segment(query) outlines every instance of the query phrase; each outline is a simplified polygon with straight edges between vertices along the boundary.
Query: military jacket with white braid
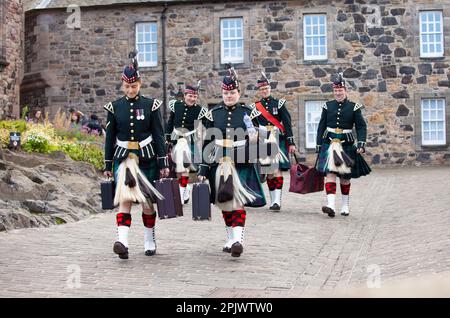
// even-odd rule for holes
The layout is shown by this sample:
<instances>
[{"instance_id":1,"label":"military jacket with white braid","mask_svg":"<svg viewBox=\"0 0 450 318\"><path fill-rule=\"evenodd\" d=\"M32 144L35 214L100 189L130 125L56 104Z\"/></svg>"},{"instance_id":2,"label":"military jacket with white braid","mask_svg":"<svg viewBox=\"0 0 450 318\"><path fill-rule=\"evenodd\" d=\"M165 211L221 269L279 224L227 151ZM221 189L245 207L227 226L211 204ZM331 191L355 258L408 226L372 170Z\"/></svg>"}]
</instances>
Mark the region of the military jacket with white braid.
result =
<instances>
[{"instance_id":1,"label":"military jacket with white braid","mask_svg":"<svg viewBox=\"0 0 450 318\"><path fill-rule=\"evenodd\" d=\"M320 121L318 126L317 137L317 145L321 145L323 137L328 127L334 129L351 130L354 126L356 131L358 144L359 147L364 147L367 136L367 125L362 113L363 106L360 104L352 102L346 99L340 103L335 100L326 102L322 107L322 112Z\"/></svg>"},{"instance_id":2,"label":"military jacket with white braid","mask_svg":"<svg viewBox=\"0 0 450 318\"><path fill-rule=\"evenodd\" d=\"M269 98L264 98L260 100L261 103L270 114L274 117L284 126L285 130L285 134L281 136L286 138L289 145L295 145L292 129L291 117L286 104L286 100L282 99L276 99L271 96L267 97ZM274 125L267 120L262 114L259 118L259 123L263 126ZM249 106L251 107L255 107L255 103Z\"/></svg>"},{"instance_id":3,"label":"military jacket with white braid","mask_svg":"<svg viewBox=\"0 0 450 318\"><path fill-rule=\"evenodd\" d=\"M196 104L192 106L188 106L184 101L175 100L171 100L169 103L170 114L166 130L166 139L170 140L170 137L174 129L183 129L188 131L192 131L195 127L195 120L204 120L205 116L209 109L203 107Z\"/></svg>"},{"instance_id":4,"label":"military jacket with white braid","mask_svg":"<svg viewBox=\"0 0 450 318\"><path fill-rule=\"evenodd\" d=\"M222 133L221 139L231 140L232 142L243 141L238 139L238 135L234 133L234 130L240 128L247 132L247 127L244 121L244 115L247 114L250 118L254 127L259 127L259 119L261 113L254 108L240 104L239 103L231 107L227 107L221 102L207 113L205 123L205 128L218 128ZM210 165L206 163L205 158L203 156L203 163L200 164L199 175L206 176L209 170ZM203 144L203 150L211 142L215 142L215 139L220 139L220 137L215 136L212 140L205 140ZM244 138L247 140L248 136ZM206 155L204 150L204 155Z\"/></svg>"},{"instance_id":5,"label":"military jacket with white braid","mask_svg":"<svg viewBox=\"0 0 450 318\"><path fill-rule=\"evenodd\" d=\"M151 139L152 141L146 145L134 151L139 157L146 160L158 157L158 163L161 169L168 166L165 146L164 133L160 108L162 102L156 99L152 99L139 95L132 99L125 96L113 102L108 103L104 107L108 112L106 128L105 155L105 170L111 171L113 160L122 160L127 157L131 150L121 147L116 144L116 140L123 142L143 142L144 144Z\"/></svg>"}]
</instances>

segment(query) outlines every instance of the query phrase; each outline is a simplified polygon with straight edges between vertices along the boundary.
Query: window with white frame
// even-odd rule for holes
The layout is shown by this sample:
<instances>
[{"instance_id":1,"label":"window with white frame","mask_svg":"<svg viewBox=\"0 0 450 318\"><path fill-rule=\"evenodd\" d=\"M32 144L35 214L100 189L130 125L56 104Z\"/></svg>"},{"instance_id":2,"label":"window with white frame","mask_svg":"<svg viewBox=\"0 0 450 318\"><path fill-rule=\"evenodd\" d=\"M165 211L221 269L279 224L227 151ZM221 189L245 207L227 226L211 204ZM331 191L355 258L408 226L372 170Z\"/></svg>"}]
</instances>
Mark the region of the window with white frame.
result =
<instances>
[{"instance_id":1,"label":"window with white frame","mask_svg":"<svg viewBox=\"0 0 450 318\"><path fill-rule=\"evenodd\" d=\"M304 60L323 60L327 59L327 20L325 14L308 14L304 16L303 22L304 40Z\"/></svg>"},{"instance_id":2,"label":"window with white frame","mask_svg":"<svg viewBox=\"0 0 450 318\"><path fill-rule=\"evenodd\" d=\"M316 141L318 125L320 120L322 111L322 107L325 101L305 101L305 139L306 141L305 146L308 150L316 147Z\"/></svg>"},{"instance_id":3,"label":"window with white frame","mask_svg":"<svg viewBox=\"0 0 450 318\"><path fill-rule=\"evenodd\" d=\"M157 66L157 23L153 22L148 22L144 23L136 23L136 48L138 52L138 58L139 66L144 67L150 67Z\"/></svg>"},{"instance_id":4,"label":"window with white frame","mask_svg":"<svg viewBox=\"0 0 450 318\"><path fill-rule=\"evenodd\" d=\"M243 25L243 18L224 18L220 20L221 48L221 64L230 63L244 63L244 48Z\"/></svg>"},{"instance_id":5,"label":"window with white frame","mask_svg":"<svg viewBox=\"0 0 450 318\"><path fill-rule=\"evenodd\" d=\"M446 145L445 116L445 99L441 99L422 99L421 104L422 133L422 145Z\"/></svg>"},{"instance_id":6,"label":"window with white frame","mask_svg":"<svg viewBox=\"0 0 450 318\"><path fill-rule=\"evenodd\" d=\"M420 14L420 57L441 57L444 55L443 16L442 11L421 11Z\"/></svg>"}]
</instances>

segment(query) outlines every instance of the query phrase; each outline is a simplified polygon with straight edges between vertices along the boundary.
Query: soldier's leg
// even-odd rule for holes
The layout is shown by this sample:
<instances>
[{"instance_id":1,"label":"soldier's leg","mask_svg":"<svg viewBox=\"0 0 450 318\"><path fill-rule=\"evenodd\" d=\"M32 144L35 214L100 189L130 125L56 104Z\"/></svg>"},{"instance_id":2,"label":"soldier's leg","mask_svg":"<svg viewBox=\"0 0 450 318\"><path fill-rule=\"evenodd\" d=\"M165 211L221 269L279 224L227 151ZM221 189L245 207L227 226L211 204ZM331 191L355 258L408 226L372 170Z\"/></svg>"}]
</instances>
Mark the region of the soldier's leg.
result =
<instances>
[{"instance_id":1,"label":"soldier's leg","mask_svg":"<svg viewBox=\"0 0 450 318\"><path fill-rule=\"evenodd\" d=\"M190 195L190 188L188 183L189 181L189 173L179 173L177 174L179 181L180 195L182 204L184 204L188 203Z\"/></svg>"},{"instance_id":2,"label":"soldier's leg","mask_svg":"<svg viewBox=\"0 0 450 318\"><path fill-rule=\"evenodd\" d=\"M273 174L268 174L266 179L269 191L271 201L270 205L270 209L272 209L273 203L274 205L275 191L275 179Z\"/></svg>"},{"instance_id":3,"label":"soldier's leg","mask_svg":"<svg viewBox=\"0 0 450 318\"><path fill-rule=\"evenodd\" d=\"M129 231L131 224L132 219L130 214L132 202L126 202L119 205L119 212L116 216L117 232L117 240L114 244L113 249L114 253L118 254L120 259L128 259L128 241Z\"/></svg>"},{"instance_id":4,"label":"soldier's leg","mask_svg":"<svg viewBox=\"0 0 450 318\"><path fill-rule=\"evenodd\" d=\"M234 242L231 247L231 256L238 257L242 254L243 250L244 233L246 218L246 212L243 207L240 207L236 210L232 211L232 220L233 240Z\"/></svg>"},{"instance_id":5,"label":"soldier's leg","mask_svg":"<svg viewBox=\"0 0 450 318\"><path fill-rule=\"evenodd\" d=\"M231 253L231 247L234 242L233 239L233 234L232 221L233 213L230 211L222 211L223 218L225 223L226 227L227 240L223 248L223 252Z\"/></svg>"},{"instance_id":6,"label":"soldier's leg","mask_svg":"<svg viewBox=\"0 0 450 318\"><path fill-rule=\"evenodd\" d=\"M322 206L322 211L327 214L330 218L335 216L335 207L336 185L336 175L332 173L328 173L326 177L326 181L325 186L327 197L327 206Z\"/></svg>"},{"instance_id":7,"label":"soldier's leg","mask_svg":"<svg viewBox=\"0 0 450 318\"><path fill-rule=\"evenodd\" d=\"M351 184L350 179L346 179L340 178L340 184L342 199L341 211L341 215L346 216L350 215L349 214L349 200L350 186Z\"/></svg>"},{"instance_id":8,"label":"soldier's leg","mask_svg":"<svg viewBox=\"0 0 450 318\"><path fill-rule=\"evenodd\" d=\"M152 205L142 204L142 217L144 228L144 247L145 255L150 256L154 255L156 253L155 230L156 216L156 212Z\"/></svg>"},{"instance_id":9,"label":"soldier's leg","mask_svg":"<svg viewBox=\"0 0 450 318\"><path fill-rule=\"evenodd\" d=\"M280 170L276 170L274 173L274 184L275 188L274 193L274 202L272 208L271 206L271 210L278 211L281 209L281 200L282 190L284 182L284 179Z\"/></svg>"}]
</instances>

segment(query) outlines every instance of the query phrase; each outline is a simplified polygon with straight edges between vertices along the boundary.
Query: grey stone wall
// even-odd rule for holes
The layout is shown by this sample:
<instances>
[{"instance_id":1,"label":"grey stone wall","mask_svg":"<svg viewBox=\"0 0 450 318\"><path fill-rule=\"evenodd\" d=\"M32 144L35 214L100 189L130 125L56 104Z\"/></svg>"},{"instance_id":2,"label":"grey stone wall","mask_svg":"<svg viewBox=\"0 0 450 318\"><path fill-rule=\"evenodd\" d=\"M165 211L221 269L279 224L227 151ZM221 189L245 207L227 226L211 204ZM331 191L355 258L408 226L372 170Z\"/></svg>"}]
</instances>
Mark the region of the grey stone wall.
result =
<instances>
[{"instance_id":1,"label":"grey stone wall","mask_svg":"<svg viewBox=\"0 0 450 318\"><path fill-rule=\"evenodd\" d=\"M20 84L23 73L23 34L24 14L22 4L22 0L2 0L0 3L0 119L8 118L19 117L19 96Z\"/></svg>"},{"instance_id":2,"label":"grey stone wall","mask_svg":"<svg viewBox=\"0 0 450 318\"><path fill-rule=\"evenodd\" d=\"M365 112L369 127L367 159L374 165L425 164L442 164L450 162L450 135L445 146L423 147L420 141L420 110L417 106L418 101L431 92L434 96L447 98L447 115L450 114L449 86L450 80L450 0L433 3L424 0L332 1L315 0L275 2L262 1L181 5L168 6L166 37L169 97L177 92L177 82L195 83L199 79L203 80L202 104L214 104L220 101L220 80L224 73L220 60L219 20L224 17L242 17L244 21L245 53L244 64L235 66L243 84L242 101L252 103L257 97L255 83L261 70L265 71L273 83L275 97L287 99L292 116L298 145L310 163L314 156L312 150L305 149L304 134L304 100L319 100L331 98L330 75L341 70L350 86L350 99L366 105ZM89 114L96 111L103 115L102 105L120 96L120 75L128 53L134 46L134 26L136 22L158 22L159 42L158 66L141 69L144 82L143 94L162 99L161 18L162 7L136 6L81 8L81 29L69 29L64 22L71 14L61 9L28 12L26 20L26 75L24 81L28 86L22 96L31 103L36 101L53 112L57 109L77 108ZM419 10L443 10L445 43L445 58L425 59L419 57ZM327 14L328 57L326 61L312 62L303 60L303 17L304 13L323 13ZM450 132L450 117L447 118L447 132Z\"/></svg>"}]
</instances>

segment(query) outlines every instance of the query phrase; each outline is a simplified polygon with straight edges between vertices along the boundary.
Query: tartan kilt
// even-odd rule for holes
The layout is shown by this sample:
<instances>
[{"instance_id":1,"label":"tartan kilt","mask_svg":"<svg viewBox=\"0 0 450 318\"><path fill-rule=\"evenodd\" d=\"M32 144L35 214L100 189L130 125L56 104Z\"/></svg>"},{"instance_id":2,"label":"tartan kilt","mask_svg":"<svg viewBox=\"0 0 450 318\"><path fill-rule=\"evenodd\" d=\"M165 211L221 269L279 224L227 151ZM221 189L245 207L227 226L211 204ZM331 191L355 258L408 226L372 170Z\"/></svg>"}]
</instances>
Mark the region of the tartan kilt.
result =
<instances>
[{"instance_id":1,"label":"tartan kilt","mask_svg":"<svg viewBox=\"0 0 450 318\"><path fill-rule=\"evenodd\" d=\"M291 166L289 159L289 155L288 151L287 140L285 136L280 135L279 138L279 145L280 149L288 159L286 162L280 162L279 165L279 169L282 171L286 171L290 170Z\"/></svg>"},{"instance_id":2,"label":"tartan kilt","mask_svg":"<svg viewBox=\"0 0 450 318\"><path fill-rule=\"evenodd\" d=\"M246 164L236 164L235 167L239 176L241 183L249 189L251 190L252 194L256 195L256 200L251 203L245 204L246 207L262 207L266 205L266 201L261 183L260 178L257 172L255 164ZM210 202L215 204L216 194L215 183L216 185L215 178L218 164L211 165L210 171L208 177L209 182L211 191Z\"/></svg>"},{"instance_id":3,"label":"tartan kilt","mask_svg":"<svg viewBox=\"0 0 450 318\"><path fill-rule=\"evenodd\" d=\"M335 172L331 172L342 178L346 179L357 178L367 175L371 172L371 169L367 163L364 159L361 154L356 154L357 147L353 144L349 144L348 142L344 142L342 145L343 150L350 158L354 160L354 164L351 169L351 174L340 174ZM325 176L330 172L326 167L326 163L328 154L328 150L331 144L325 139L323 139L319 154L316 168L319 172Z\"/></svg>"},{"instance_id":4,"label":"tartan kilt","mask_svg":"<svg viewBox=\"0 0 450 318\"><path fill-rule=\"evenodd\" d=\"M160 173L160 169L159 169L156 157L153 158L149 160L147 160L139 159L139 167L149 182L151 182L154 186L154 182L159 179ZM118 160L114 160L113 165L114 180L118 180L117 172L121 161ZM117 182L115 182L115 186L117 187Z\"/></svg>"}]
</instances>

